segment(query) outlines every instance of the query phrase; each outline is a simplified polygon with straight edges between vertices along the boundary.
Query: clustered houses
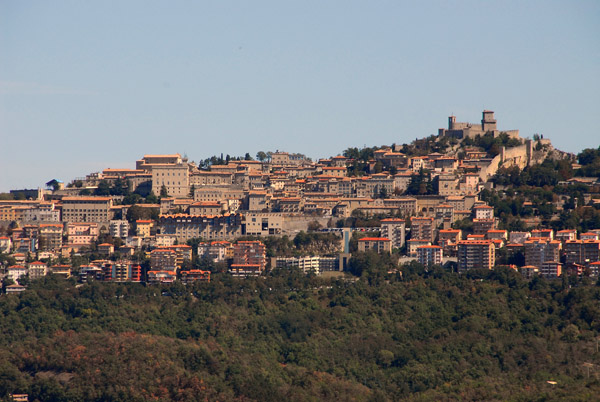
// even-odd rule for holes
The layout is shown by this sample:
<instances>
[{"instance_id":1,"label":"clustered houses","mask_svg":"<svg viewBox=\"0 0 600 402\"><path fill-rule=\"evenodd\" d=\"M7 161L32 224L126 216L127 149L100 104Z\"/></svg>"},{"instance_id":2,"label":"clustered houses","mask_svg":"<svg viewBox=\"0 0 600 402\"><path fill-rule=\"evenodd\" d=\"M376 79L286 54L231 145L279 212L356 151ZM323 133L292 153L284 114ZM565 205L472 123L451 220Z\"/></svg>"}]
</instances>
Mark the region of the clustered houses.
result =
<instances>
[{"instance_id":1,"label":"clustered houses","mask_svg":"<svg viewBox=\"0 0 600 402\"><path fill-rule=\"evenodd\" d=\"M491 269L495 264L497 250L504 249L509 256L524 255L523 276L541 275L555 277L566 271L573 274L598 275L600 249L597 230L587 233L541 229L530 232L510 232L498 229L494 208L479 200L479 192L487 185L487 181L504 162L521 168L533 163L532 142L527 139L521 146L502 150L492 159L482 149L473 148L461 153L406 155L401 147L383 147L374 151L370 160L362 160L363 170L356 172L357 161L348 156L336 156L314 162L302 155L276 151L263 160L228 160L203 169L179 154L146 155L135 163L135 169L107 169L76 180L67 188L57 179L47 183L52 190L38 190L30 200L0 200L0 234L0 252L13 255L18 264L4 268L6 275L16 281L25 274L34 279L51 272L69 275L68 268L33 260L55 261L77 254L95 252L102 258L80 268L80 278L87 280L170 282L178 278L186 281L211 280L208 272L188 269L192 258L191 246L181 246L192 239L201 239L197 251L200 258L227 265L229 273L238 276L259 275L268 268L264 246L261 242L239 242L241 236L295 236L298 232L333 226L338 222L351 217L379 219L381 226L358 242L358 250L405 254L428 266L454 261L459 272L476 268ZM451 115L447 129L440 129L440 135L453 139L473 138L491 133L495 137L505 134L512 139L519 139L518 131L499 131L492 111L484 111L481 124L460 123ZM285 257L275 256L269 261L271 267L297 267L308 273L343 269L345 258L341 255ZM153 203L127 205L122 195L91 195L108 184L155 195ZM419 181L423 185L434 185L435 195L407 195L406 190ZM472 235L451 227L463 218L472 222ZM145 257L150 259L150 270L141 273L138 262ZM349 255L345 238L344 255ZM359 228L347 228L349 233Z\"/></svg>"}]
</instances>

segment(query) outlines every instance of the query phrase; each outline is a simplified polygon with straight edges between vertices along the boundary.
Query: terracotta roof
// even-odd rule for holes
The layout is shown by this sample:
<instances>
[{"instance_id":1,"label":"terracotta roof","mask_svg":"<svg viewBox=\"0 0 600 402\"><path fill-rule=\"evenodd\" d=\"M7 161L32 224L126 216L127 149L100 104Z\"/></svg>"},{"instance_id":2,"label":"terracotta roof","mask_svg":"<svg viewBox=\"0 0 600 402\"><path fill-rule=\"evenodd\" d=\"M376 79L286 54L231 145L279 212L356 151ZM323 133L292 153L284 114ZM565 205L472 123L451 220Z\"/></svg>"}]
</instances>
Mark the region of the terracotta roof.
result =
<instances>
[{"instance_id":1,"label":"terracotta roof","mask_svg":"<svg viewBox=\"0 0 600 402\"><path fill-rule=\"evenodd\" d=\"M113 198L109 197L97 196L67 196L69 197L64 197L63 196L62 201L109 201Z\"/></svg>"}]
</instances>

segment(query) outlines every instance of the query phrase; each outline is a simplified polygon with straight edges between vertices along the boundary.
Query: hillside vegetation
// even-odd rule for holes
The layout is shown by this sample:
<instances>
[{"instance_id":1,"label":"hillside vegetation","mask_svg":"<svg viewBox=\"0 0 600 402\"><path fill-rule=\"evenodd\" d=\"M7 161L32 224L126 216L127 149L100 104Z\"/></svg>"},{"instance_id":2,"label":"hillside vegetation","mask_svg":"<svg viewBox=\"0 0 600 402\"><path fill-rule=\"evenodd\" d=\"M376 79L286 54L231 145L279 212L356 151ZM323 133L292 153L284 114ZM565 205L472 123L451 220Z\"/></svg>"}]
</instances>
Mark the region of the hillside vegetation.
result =
<instances>
[{"instance_id":1,"label":"hillside vegetation","mask_svg":"<svg viewBox=\"0 0 600 402\"><path fill-rule=\"evenodd\" d=\"M30 291L0 298L0 399L13 392L27 392L32 400L49 401L241 400L245 401L364 400L590 400L600 395L598 339L600 328L600 288L594 284L570 286L565 281L549 282L539 278L526 283L513 271L474 272L461 277L436 268L426 273L418 263L404 267L403 273L389 274L373 265L364 267L361 279L354 281L307 277L296 271L274 271L269 277L238 280L217 273L212 283L150 287L133 284L91 283L76 288L73 283L50 276L32 284Z\"/></svg>"}]
</instances>

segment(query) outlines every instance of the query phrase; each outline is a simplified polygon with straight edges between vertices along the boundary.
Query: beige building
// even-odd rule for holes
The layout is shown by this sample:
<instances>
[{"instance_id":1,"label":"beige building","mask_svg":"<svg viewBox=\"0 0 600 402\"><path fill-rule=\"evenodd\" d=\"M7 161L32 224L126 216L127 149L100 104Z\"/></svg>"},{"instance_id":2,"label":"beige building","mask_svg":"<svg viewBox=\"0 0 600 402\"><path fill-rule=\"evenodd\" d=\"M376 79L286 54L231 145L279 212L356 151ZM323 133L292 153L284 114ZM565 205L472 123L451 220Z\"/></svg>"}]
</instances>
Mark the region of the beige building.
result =
<instances>
[{"instance_id":1,"label":"beige building","mask_svg":"<svg viewBox=\"0 0 600 402\"><path fill-rule=\"evenodd\" d=\"M233 184L233 172L206 171L196 171L191 174L190 179L190 184L197 188L205 186L229 186Z\"/></svg>"},{"instance_id":2,"label":"beige building","mask_svg":"<svg viewBox=\"0 0 600 402\"><path fill-rule=\"evenodd\" d=\"M67 239L69 245L89 245L98 239L99 231L98 224L94 223L84 223L79 222L75 223L67 223Z\"/></svg>"},{"instance_id":3,"label":"beige building","mask_svg":"<svg viewBox=\"0 0 600 402\"><path fill-rule=\"evenodd\" d=\"M215 241L211 242L207 242L199 243L198 248L198 256L201 258L205 258L209 259L214 262L221 262L233 257L233 247L231 243L227 241Z\"/></svg>"},{"instance_id":4,"label":"beige building","mask_svg":"<svg viewBox=\"0 0 600 402\"><path fill-rule=\"evenodd\" d=\"M419 240L426 240L432 242L435 238L435 233L434 222L433 218L421 217L411 217L411 238Z\"/></svg>"},{"instance_id":5,"label":"beige building","mask_svg":"<svg viewBox=\"0 0 600 402\"><path fill-rule=\"evenodd\" d=\"M190 205L189 210L189 215L217 215L223 213L223 205L219 202L203 201L205 202L196 202Z\"/></svg>"},{"instance_id":6,"label":"beige building","mask_svg":"<svg viewBox=\"0 0 600 402\"><path fill-rule=\"evenodd\" d=\"M458 271L462 273L470 269L486 269L491 270L495 265L495 246L490 240L465 240L458 243Z\"/></svg>"},{"instance_id":7,"label":"beige building","mask_svg":"<svg viewBox=\"0 0 600 402\"><path fill-rule=\"evenodd\" d=\"M70 223L75 222L106 224L107 228L109 223L112 218L111 208L113 205L112 197L84 196L75 196L73 197L64 197L62 200L62 221Z\"/></svg>"},{"instance_id":8,"label":"beige building","mask_svg":"<svg viewBox=\"0 0 600 402\"><path fill-rule=\"evenodd\" d=\"M186 214L177 214L175 215L164 215L160 216L159 221L160 233L177 237L177 241L181 243L193 238L201 238L207 240L232 240L242 235L242 214L229 214L214 216L188 215Z\"/></svg>"},{"instance_id":9,"label":"beige building","mask_svg":"<svg viewBox=\"0 0 600 402\"><path fill-rule=\"evenodd\" d=\"M560 252L563 244L560 241L543 238L533 238L533 237L525 242L525 264L534 266L541 268L543 263L549 261L560 261Z\"/></svg>"},{"instance_id":10,"label":"beige building","mask_svg":"<svg viewBox=\"0 0 600 402\"><path fill-rule=\"evenodd\" d=\"M417 249L417 261L421 264L430 267L433 265L442 265L442 260L443 252L442 247L435 245L418 246Z\"/></svg>"},{"instance_id":11,"label":"beige building","mask_svg":"<svg viewBox=\"0 0 600 402\"><path fill-rule=\"evenodd\" d=\"M40 261L36 261L28 264L28 270L29 278L33 280L38 279L42 277L47 275L48 271L48 268L47 264Z\"/></svg>"},{"instance_id":12,"label":"beige building","mask_svg":"<svg viewBox=\"0 0 600 402\"><path fill-rule=\"evenodd\" d=\"M365 252L371 250L375 251L378 253L391 253L392 249L392 243L390 239L381 237L366 237L358 240L358 252Z\"/></svg>"},{"instance_id":13,"label":"beige building","mask_svg":"<svg viewBox=\"0 0 600 402\"><path fill-rule=\"evenodd\" d=\"M393 248L402 248L405 243L405 221L402 219L398 219L390 218L381 220L381 237L387 238L391 240Z\"/></svg>"},{"instance_id":14,"label":"beige building","mask_svg":"<svg viewBox=\"0 0 600 402\"><path fill-rule=\"evenodd\" d=\"M146 155L140 160L136 161L136 170L141 170L148 173L151 173L154 166L157 165L176 165L185 162L182 158L180 154L167 154L163 155Z\"/></svg>"},{"instance_id":15,"label":"beige building","mask_svg":"<svg viewBox=\"0 0 600 402\"><path fill-rule=\"evenodd\" d=\"M62 246L63 228L63 224L42 224L39 226L38 237L38 246L41 251L52 251L59 250Z\"/></svg>"},{"instance_id":16,"label":"beige building","mask_svg":"<svg viewBox=\"0 0 600 402\"><path fill-rule=\"evenodd\" d=\"M171 249L154 249L150 254L150 264L152 270L167 270L174 271L177 269L176 256L177 258L176 251Z\"/></svg>"},{"instance_id":17,"label":"beige building","mask_svg":"<svg viewBox=\"0 0 600 402\"><path fill-rule=\"evenodd\" d=\"M187 163L180 163L178 164L157 164L152 166L152 190L155 195L159 195L164 185L166 189L168 196L178 198L188 198L190 191L190 180L189 167Z\"/></svg>"},{"instance_id":18,"label":"beige building","mask_svg":"<svg viewBox=\"0 0 600 402\"><path fill-rule=\"evenodd\" d=\"M281 213L259 212L248 212L245 216L245 235L262 236L277 235L282 233L284 221L283 215Z\"/></svg>"},{"instance_id":19,"label":"beige building","mask_svg":"<svg viewBox=\"0 0 600 402\"><path fill-rule=\"evenodd\" d=\"M243 276L260 275L264 270L266 266L266 247L261 241L240 241L233 245L233 263L230 267L229 272L235 276Z\"/></svg>"},{"instance_id":20,"label":"beige building","mask_svg":"<svg viewBox=\"0 0 600 402\"><path fill-rule=\"evenodd\" d=\"M136 223L136 235L143 238L147 238L151 237L151 231L154 225L154 221L150 220L137 220Z\"/></svg>"}]
</instances>

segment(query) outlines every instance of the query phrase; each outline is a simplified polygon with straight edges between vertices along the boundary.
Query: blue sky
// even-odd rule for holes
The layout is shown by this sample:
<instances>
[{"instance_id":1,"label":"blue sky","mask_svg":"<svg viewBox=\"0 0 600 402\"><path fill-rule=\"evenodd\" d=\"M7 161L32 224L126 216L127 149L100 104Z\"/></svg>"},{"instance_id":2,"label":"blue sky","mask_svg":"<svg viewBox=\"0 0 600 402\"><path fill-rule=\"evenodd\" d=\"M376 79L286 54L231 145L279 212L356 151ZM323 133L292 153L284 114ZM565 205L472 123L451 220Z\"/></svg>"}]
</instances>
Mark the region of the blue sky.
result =
<instances>
[{"instance_id":1,"label":"blue sky","mask_svg":"<svg viewBox=\"0 0 600 402\"><path fill-rule=\"evenodd\" d=\"M459 121L479 122L483 108L494 110L500 129L519 129L524 138L540 132L560 149L572 152L600 145L597 127L600 107L600 1L425 1L421 2L385 1L105 1L97 2L0 0L0 191L18 188L37 188L53 177L67 181L108 167L133 168L136 160L148 153L181 153L196 161L219 153L234 155L279 150L304 153L313 158L337 155L347 148L408 142L435 133L447 124L447 116L454 113Z\"/></svg>"}]
</instances>

